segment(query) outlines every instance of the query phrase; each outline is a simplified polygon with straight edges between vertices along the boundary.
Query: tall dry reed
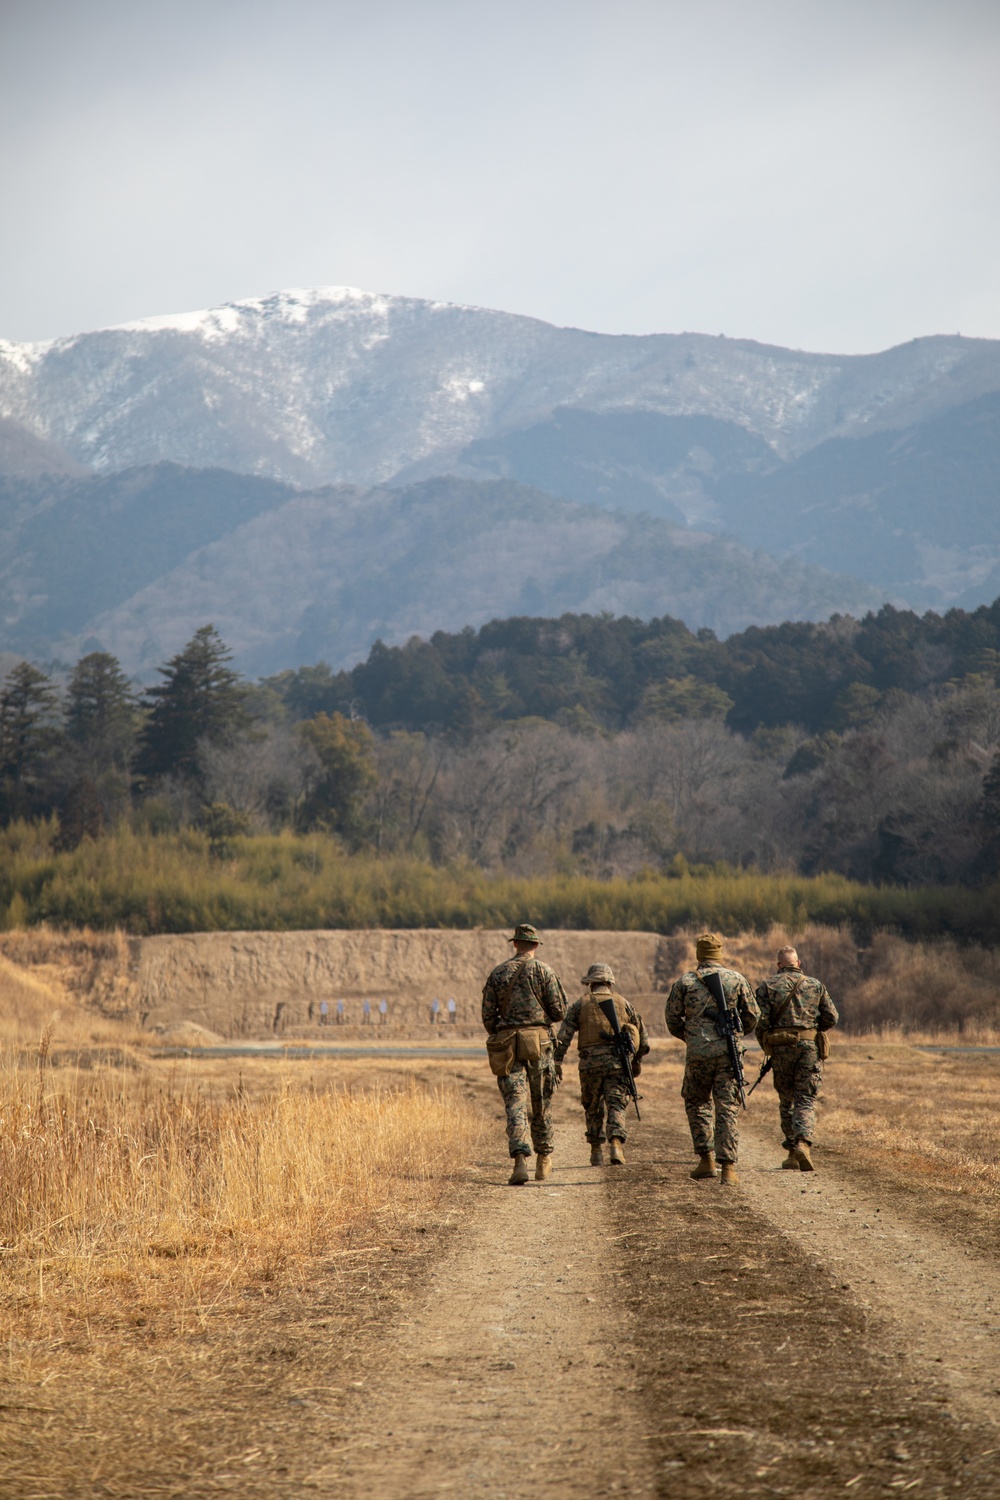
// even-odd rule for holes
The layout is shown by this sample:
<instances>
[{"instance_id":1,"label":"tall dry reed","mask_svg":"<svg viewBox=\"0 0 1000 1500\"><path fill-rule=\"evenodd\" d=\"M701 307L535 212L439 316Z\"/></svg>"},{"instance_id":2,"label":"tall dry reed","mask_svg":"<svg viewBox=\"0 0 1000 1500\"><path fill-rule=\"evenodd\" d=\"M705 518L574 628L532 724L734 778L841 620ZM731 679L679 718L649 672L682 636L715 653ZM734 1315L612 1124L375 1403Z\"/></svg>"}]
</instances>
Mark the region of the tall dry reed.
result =
<instances>
[{"instance_id":1,"label":"tall dry reed","mask_svg":"<svg viewBox=\"0 0 1000 1500\"><path fill-rule=\"evenodd\" d=\"M862 937L884 927L918 938L950 933L967 941L999 939L997 888L945 887L910 888L864 885L829 872L810 877L723 868L671 877L651 870L627 879L597 880L573 874L523 878L462 863L436 867L415 858L349 854L332 836L286 834L235 839L231 860L213 859L208 838L195 829L158 837L121 828L99 840L86 840L72 852L54 849L55 824L16 824L0 831L0 928L12 929L47 922L62 928L122 928L130 933L347 928L500 926L529 911L538 925L583 930L640 930L670 932L712 924L729 931L766 931L769 925L848 924Z\"/></svg>"},{"instance_id":2,"label":"tall dry reed","mask_svg":"<svg viewBox=\"0 0 1000 1500\"><path fill-rule=\"evenodd\" d=\"M52 1088L41 1055L35 1076L23 1067L0 1071L0 1236L8 1257L42 1254L72 1257L143 1257L163 1246L235 1254L248 1244L281 1242L292 1248L330 1244L364 1219L390 1211L407 1185L439 1175L456 1143L466 1152L479 1129L478 1117L453 1093L414 1086L404 1090L282 1090L256 1099L207 1100L199 1092L171 1091L128 1073L72 1076Z\"/></svg>"},{"instance_id":3,"label":"tall dry reed","mask_svg":"<svg viewBox=\"0 0 1000 1500\"><path fill-rule=\"evenodd\" d=\"M285 1317L328 1330L305 1341L295 1379L326 1386L350 1349L352 1321L369 1319L401 1234L411 1246L454 1188L462 1164L475 1159L482 1119L456 1092L419 1086L323 1090L287 1085L253 1096L228 1079L228 1098L209 1097L180 1070L172 1087L154 1082L155 1065L129 1070L51 1071L45 1036L30 1061L23 1048L0 1061L0 1305L4 1331L4 1362L0 1377L0 1497L25 1500L29 1497L214 1493L222 1456L247 1445L241 1431L244 1393L269 1391Z\"/></svg>"}]
</instances>

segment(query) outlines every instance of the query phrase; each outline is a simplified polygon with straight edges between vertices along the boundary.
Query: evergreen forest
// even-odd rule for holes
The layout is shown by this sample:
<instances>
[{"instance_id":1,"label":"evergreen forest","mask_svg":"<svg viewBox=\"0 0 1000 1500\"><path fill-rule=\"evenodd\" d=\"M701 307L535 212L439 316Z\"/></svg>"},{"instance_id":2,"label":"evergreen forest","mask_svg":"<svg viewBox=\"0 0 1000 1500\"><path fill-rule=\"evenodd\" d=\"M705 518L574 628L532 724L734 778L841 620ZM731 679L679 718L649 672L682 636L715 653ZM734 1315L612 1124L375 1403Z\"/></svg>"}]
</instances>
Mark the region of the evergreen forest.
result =
<instances>
[{"instance_id":1,"label":"evergreen forest","mask_svg":"<svg viewBox=\"0 0 1000 1500\"><path fill-rule=\"evenodd\" d=\"M10 859L0 880L0 914L31 894L13 883L13 852L33 846L42 863L115 838L199 840L217 866L256 839L320 839L342 859L474 873L477 880L618 882L699 878L839 879L873 890L947 888L981 894L1000 873L1000 605L919 616L888 607L865 617L749 629L724 641L672 619L566 615L558 619L516 618L390 647L378 642L351 672L333 672L323 661L252 682L241 677L215 627L205 624L141 691L107 652L93 651L65 670L18 662L0 682L0 818Z\"/></svg>"}]
</instances>

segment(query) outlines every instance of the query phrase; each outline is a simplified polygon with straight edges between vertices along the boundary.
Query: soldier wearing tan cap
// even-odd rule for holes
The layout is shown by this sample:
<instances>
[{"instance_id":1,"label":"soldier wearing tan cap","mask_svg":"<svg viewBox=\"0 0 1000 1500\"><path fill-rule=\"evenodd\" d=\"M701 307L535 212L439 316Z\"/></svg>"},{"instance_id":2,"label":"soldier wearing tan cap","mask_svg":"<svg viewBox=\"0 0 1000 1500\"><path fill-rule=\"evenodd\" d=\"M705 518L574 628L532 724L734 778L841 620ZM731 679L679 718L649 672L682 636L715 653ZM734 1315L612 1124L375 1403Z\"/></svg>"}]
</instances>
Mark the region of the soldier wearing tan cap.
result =
<instances>
[{"instance_id":1,"label":"soldier wearing tan cap","mask_svg":"<svg viewBox=\"0 0 1000 1500\"><path fill-rule=\"evenodd\" d=\"M738 1098L737 1083L726 1045L713 1018L717 1002L703 981L705 974L718 971L728 1008L738 1018L736 1031L750 1032L761 1014L752 987L743 975L722 965L723 950L722 939L714 933L704 933L696 940L696 967L676 980L666 1001L665 1016L668 1032L686 1042L687 1052L682 1092L698 1165L691 1173L692 1178L714 1178L719 1161L722 1184L735 1185L738 1181L736 1166L738 1155Z\"/></svg>"}]
</instances>

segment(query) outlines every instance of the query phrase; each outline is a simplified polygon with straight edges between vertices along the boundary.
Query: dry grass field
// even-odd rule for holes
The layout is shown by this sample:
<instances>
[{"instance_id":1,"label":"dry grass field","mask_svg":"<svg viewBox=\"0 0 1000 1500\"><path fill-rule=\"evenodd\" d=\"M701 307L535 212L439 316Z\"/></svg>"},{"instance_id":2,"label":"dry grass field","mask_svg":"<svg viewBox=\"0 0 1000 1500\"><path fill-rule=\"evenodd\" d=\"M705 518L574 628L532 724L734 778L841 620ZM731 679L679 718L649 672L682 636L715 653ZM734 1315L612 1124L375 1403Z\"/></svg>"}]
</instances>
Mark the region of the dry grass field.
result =
<instances>
[{"instance_id":1,"label":"dry grass field","mask_svg":"<svg viewBox=\"0 0 1000 1500\"><path fill-rule=\"evenodd\" d=\"M154 1059L136 1028L83 1009L59 978L0 959L0 1304L4 1357L0 1389L0 1496L175 1493L165 1446L177 1449L178 1474L196 1472L205 1436L161 1419L171 1390L184 1389L193 1414L223 1381L227 1370L249 1362L256 1377L282 1343L273 1315L320 1280L334 1306L333 1340L323 1339L327 1357L338 1361L338 1327L347 1343L390 1285L394 1244L416 1254L420 1234L475 1153L483 1122L450 1081L417 1080L400 1069L380 1071L378 1078L329 1070L320 1078L280 1064L170 1063ZM90 1431L106 1479L81 1465L80 1434ZM136 1490L136 1442L149 1445L148 1489ZM351 1309L359 1291L369 1306Z\"/></svg>"},{"instance_id":2,"label":"dry grass field","mask_svg":"<svg viewBox=\"0 0 1000 1500\"><path fill-rule=\"evenodd\" d=\"M939 1053L919 1050L919 1043L934 1044L942 1039L930 1037L904 1041L877 1036L838 1043L825 1080L827 1101L821 1117L823 1139L885 1173L953 1193L994 1200L1000 1210L1000 1113L996 1101L1000 1084L1000 1055Z\"/></svg>"}]
</instances>

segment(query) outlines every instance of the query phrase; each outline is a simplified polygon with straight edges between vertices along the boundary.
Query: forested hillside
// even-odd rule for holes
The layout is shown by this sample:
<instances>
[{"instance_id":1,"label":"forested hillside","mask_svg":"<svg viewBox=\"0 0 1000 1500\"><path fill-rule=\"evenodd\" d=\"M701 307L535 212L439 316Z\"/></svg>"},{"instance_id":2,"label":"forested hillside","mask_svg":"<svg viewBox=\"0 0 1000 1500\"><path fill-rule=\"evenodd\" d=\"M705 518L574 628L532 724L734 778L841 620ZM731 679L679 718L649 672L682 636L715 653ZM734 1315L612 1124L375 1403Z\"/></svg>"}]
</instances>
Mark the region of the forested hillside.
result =
<instances>
[{"instance_id":1,"label":"forested hillside","mask_svg":"<svg viewBox=\"0 0 1000 1500\"><path fill-rule=\"evenodd\" d=\"M334 673L323 662L252 683L239 676L219 635L207 625L160 670L160 682L139 696L112 656L96 651L81 659L61 687L28 662L9 670L0 688L0 816L6 826L48 820L45 845L68 850L126 824L142 835L202 827L220 860L241 834L326 832L345 850L520 875L631 877L644 871L683 874L690 866L844 876L907 886L980 883L1000 873L1000 603L974 612L920 617L887 609L863 619L750 631L724 642L673 621L567 616L560 620L514 619L393 649L379 645L351 672Z\"/></svg>"},{"instance_id":2,"label":"forested hillside","mask_svg":"<svg viewBox=\"0 0 1000 1500\"><path fill-rule=\"evenodd\" d=\"M69 659L97 647L114 653L129 673L149 674L208 618L215 618L244 672L271 672L324 657L338 667L352 667L379 638L402 643L413 633L483 624L494 616L610 610L649 617L665 610L720 633L789 618L821 619L836 611L861 613L883 599L871 586L796 562L780 564L735 542L680 528L663 519L573 503L508 481L438 478L399 488L298 490L269 479L162 464L106 476L0 481L0 647L35 657Z\"/></svg>"},{"instance_id":3,"label":"forested hillside","mask_svg":"<svg viewBox=\"0 0 1000 1500\"><path fill-rule=\"evenodd\" d=\"M858 620L841 616L822 623L798 622L747 630L720 642L710 630L692 631L670 616L646 622L628 617L564 615L559 619L511 618L454 634L440 632L397 648L377 643L365 661L348 672L333 673L321 663L267 679L294 718L353 705L373 727L443 731L534 716L603 731L621 729L641 719L724 718L729 727L746 735L762 727L797 726L810 734L847 729L865 720L888 693L932 694L971 674L993 677L1000 668L1000 600L971 612L919 615L887 606Z\"/></svg>"}]
</instances>

